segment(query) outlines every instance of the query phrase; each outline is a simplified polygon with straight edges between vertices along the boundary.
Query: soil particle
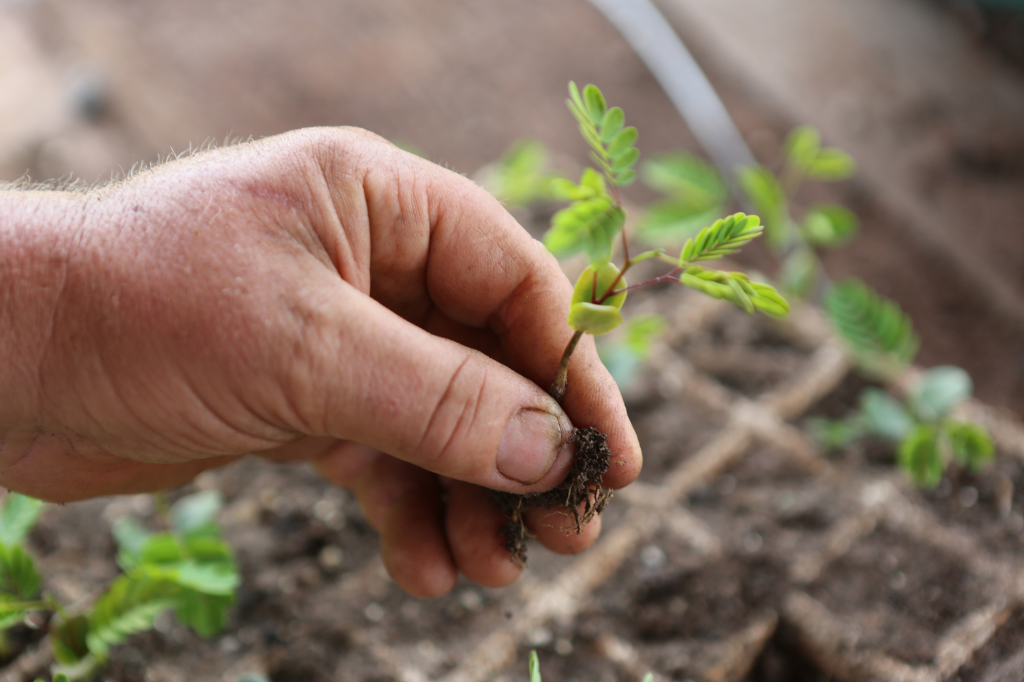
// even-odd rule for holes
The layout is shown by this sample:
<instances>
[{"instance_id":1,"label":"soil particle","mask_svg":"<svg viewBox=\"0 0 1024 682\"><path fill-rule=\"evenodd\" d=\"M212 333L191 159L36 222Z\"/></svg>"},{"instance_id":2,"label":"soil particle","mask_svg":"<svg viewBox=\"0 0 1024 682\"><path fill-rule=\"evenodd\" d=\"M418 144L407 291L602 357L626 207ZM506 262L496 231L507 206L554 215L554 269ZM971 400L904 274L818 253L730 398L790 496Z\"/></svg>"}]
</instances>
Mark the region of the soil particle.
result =
<instances>
[{"instance_id":1,"label":"soil particle","mask_svg":"<svg viewBox=\"0 0 1024 682\"><path fill-rule=\"evenodd\" d=\"M858 648L879 649L912 665L933 663L938 640L948 628L983 604L987 595L985 582L968 572L962 560L938 549L882 527L857 543L850 551L827 568L821 577L810 586L810 593L841 617L849 617L855 629L861 631L857 640Z\"/></svg>"},{"instance_id":2,"label":"soil particle","mask_svg":"<svg viewBox=\"0 0 1024 682\"><path fill-rule=\"evenodd\" d=\"M547 508L565 507L572 516L573 521L571 529L579 533L589 520L602 512L613 493L602 486L601 478L609 469L611 453L606 443L607 436L593 426L575 430L569 441L575 445L575 457L569 473L562 483L550 491L520 495L497 491L493 491L493 497L509 520L500 530L504 545L513 562L521 566L526 564L527 539L529 535L523 516L523 510L533 507Z\"/></svg>"}]
</instances>

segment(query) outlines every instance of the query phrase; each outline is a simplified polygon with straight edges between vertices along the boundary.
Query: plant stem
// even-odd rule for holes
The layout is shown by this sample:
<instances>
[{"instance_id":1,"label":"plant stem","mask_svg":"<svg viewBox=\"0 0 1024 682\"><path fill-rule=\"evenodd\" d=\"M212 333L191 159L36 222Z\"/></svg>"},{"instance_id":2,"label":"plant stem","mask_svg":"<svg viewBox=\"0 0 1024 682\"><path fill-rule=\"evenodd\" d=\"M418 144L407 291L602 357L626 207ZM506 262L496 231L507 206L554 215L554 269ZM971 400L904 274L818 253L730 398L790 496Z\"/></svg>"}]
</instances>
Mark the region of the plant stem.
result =
<instances>
[{"instance_id":1,"label":"plant stem","mask_svg":"<svg viewBox=\"0 0 1024 682\"><path fill-rule=\"evenodd\" d=\"M567 345L564 352L554 379L547 392L560 404L567 388L567 375L570 359L576 347L584 332L577 330Z\"/></svg>"}]
</instances>

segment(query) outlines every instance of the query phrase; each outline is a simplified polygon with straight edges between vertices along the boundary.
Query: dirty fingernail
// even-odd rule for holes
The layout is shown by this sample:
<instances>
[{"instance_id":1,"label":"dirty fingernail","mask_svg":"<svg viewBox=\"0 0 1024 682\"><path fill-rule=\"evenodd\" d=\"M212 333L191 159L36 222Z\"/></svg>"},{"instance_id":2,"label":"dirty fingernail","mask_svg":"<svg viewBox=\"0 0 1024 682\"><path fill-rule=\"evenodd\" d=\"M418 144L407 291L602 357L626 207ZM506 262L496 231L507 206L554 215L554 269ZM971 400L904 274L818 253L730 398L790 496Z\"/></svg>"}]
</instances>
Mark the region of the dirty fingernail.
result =
<instances>
[{"instance_id":1,"label":"dirty fingernail","mask_svg":"<svg viewBox=\"0 0 1024 682\"><path fill-rule=\"evenodd\" d=\"M496 463L498 471L504 476L525 484L532 484L539 480L549 471L562 444L563 436L561 426L557 417L544 411L529 409L523 409L513 416L507 425L498 448Z\"/></svg>"}]
</instances>

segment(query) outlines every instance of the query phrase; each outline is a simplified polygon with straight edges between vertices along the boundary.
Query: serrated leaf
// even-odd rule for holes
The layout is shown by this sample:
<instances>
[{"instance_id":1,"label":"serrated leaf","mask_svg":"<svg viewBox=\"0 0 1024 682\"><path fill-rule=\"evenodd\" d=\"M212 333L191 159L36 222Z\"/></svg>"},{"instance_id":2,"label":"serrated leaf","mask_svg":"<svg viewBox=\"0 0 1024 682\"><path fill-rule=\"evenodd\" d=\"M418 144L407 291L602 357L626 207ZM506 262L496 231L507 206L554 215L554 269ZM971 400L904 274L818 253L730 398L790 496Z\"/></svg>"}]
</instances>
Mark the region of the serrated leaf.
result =
<instances>
[{"instance_id":1,"label":"serrated leaf","mask_svg":"<svg viewBox=\"0 0 1024 682\"><path fill-rule=\"evenodd\" d=\"M852 157L839 149L827 148L820 151L817 157L803 170L809 179L824 181L836 181L848 179L856 173L856 165Z\"/></svg>"},{"instance_id":2,"label":"serrated leaf","mask_svg":"<svg viewBox=\"0 0 1024 682\"><path fill-rule=\"evenodd\" d=\"M793 165L802 170L808 168L817 157L820 150L820 135L815 128L806 125L795 128L787 137L785 144L787 158Z\"/></svg>"},{"instance_id":3,"label":"serrated leaf","mask_svg":"<svg viewBox=\"0 0 1024 682\"><path fill-rule=\"evenodd\" d=\"M801 226L801 230L806 240L812 245L830 248L839 246L849 241L857 232L859 221L853 212L843 207L836 205L818 205L807 213Z\"/></svg>"},{"instance_id":4,"label":"serrated leaf","mask_svg":"<svg viewBox=\"0 0 1024 682\"><path fill-rule=\"evenodd\" d=\"M625 118L623 110L619 107L613 107L606 112L600 125L600 136L603 142L607 143L612 141L622 129L624 125Z\"/></svg>"},{"instance_id":5,"label":"serrated leaf","mask_svg":"<svg viewBox=\"0 0 1024 682\"><path fill-rule=\"evenodd\" d=\"M936 426L929 424L920 424L913 429L901 443L898 452L898 461L900 466L919 487L934 488L940 480L945 469L945 464L938 446Z\"/></svg>"},{"instance_id":6,"label":"serrated leaf","mask_svg":"<svg viewBox=\"0 0 1024 682\"><path fill-rule=\"evenodd\" d=\"M9 547L21 544L36 522L45 505L42 501L14 492L8 492L0 505L0 542Z\"/></svg>"},{"instance_id":7,"label":"serrated leaf","mask_svg":"<svg viewBox=\"0 0 1024 682\"><path fill-rule=\"evenodd\" d=\"M0 593L16 599L26 601L33 600L38 596L41 584L41 578L36 568L34 561L19 544L9 547L0 544Z\"/></svg>"},{"instance_id":8,"label":"serrated leaf","mask_svg":"<svg viewBox=\"0 0 1024 682\"><path fill-rule=\"evenodd\" d=\"M599 88L592 84L588 84L583 91L583 98L586 109L592 123L596 126L601 125L607 108L605 99Z\"/></svg>"},{"instance_id":9,"label":"serrated leaf","mask_svg":"<svg viewBox=\"0 0 1024 682\"><path fill-rule=\"evenodd\" d=\"M927 421L935 421L945 416L960 404L969 398L973 389L972 379L963 369L953 366L939 366L926 371L920 383L913 392L913 404L915 410L921 418Z\"/></svg>"},{"instance_id":10,"label":"serrated leaf","mask_svg":"<svg viewBox=\"0 0 1024 682\"><path fill-rule=\"evenodd\" d=\"M872 388L864 390L860 397L860 404L865 426L870 433L895 441L902 441L915 426L915 421L902 404L886 392Z\"/></svg>"},{"instance_id":11,"label":"serrated leaf","mask_svg":"<svg viewBox=\"0 0 1024 682\"><path fill-rule=\"evenodd\" d=\"M948 422L943 426L949 440L953 459L973 473L979 473L984 466L994 457L995 449L988 431L980 425L970 422Z\"/></svg>"},{"instance_id":12,"label":"serrated leaf","mask_svg":"<svg viewBox=\"0 0 1024 682\"><path fill-rule=\"evenodd\" d=\"M610 157L615 158L624 153L633 146L638 137L638 132L635 127L629 126L620 131L611 142L607 145L607 152Z\"/></svg>"},{"instance_id":13,"label":"serrated leaf","mask_svg":"<svg viewBox=\"0 0 1024 682\"><path fill-rule=\"evenodd\" d=\"M175 533L185 536L198 532L205 532L209 525L215 521L217 515L223 507L223 498L219 490L207 490L184 497L176 502L170 509L170 517L171 525Z\"/></svg>"}]
</instances>

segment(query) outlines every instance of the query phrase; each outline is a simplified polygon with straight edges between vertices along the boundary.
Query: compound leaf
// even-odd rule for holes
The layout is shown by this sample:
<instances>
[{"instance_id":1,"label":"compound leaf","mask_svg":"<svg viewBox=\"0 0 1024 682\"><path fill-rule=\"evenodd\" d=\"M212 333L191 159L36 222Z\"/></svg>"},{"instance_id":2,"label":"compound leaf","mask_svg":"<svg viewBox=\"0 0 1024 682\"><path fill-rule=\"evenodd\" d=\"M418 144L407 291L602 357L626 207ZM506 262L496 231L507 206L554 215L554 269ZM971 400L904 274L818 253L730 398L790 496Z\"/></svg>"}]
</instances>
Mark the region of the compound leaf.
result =
<instances>
[{"instance_id":1,"label":"compound leaf","mask_svg":"<svg viewBox=\"0 0 1024 682\"><path fill-rule=\"evenodd\" d=\"M0 545L0 596L25 601L36 599L41 585L41 578L37 570L33 558L19 545L10 546Z\"/></svg>"},{"instance_id":2,"label":"compound leaf","mask_svg":"<svg viewBox=\"0 0 1024 682\"><path fill-rule=\"evenodd\" d=\"M89 627L89 622L87 616L83 615L74 616L65 620L57 614L49 625L49 639L57 662L63 665L73 665L86 657L89 653L87 638Z\"/></svg>"},{"instance_id":3,"label":"compound leaf","mask_svg":"<svg viewBox=\"0 0 1024 682\"><path fill-rule=\"evenodd\" d=\"M896 303L875 292L857 279L848 279L838 283L826 294L825 307L833 327L863 368L870 372L890 375L900 371L913 360L919 346L919 340L909 319Z\"/></svg>"},{"instance_id":4,"label":"compound leaf","mask_svg":"<svg viewBox=\"0 0 1024 682\"><path fill-rule=\"evenodd\" d=\"M856 165L852 157L839 149L827 148L820 151L816 158L803 169L809 179L824 181L836 181L848 179L856 173Z\"/></svg>"},{"instance_id":5,"label":"compound leaf","mask_svg":"<svg viewBox=\"0 0 1024 682\"><path fill-rule=\"evenodd\" d=\"M603 142L608 143L614 139L622 129L624 124L625 119L623 110L619 107L611 107L605 114L600 126L600 137Z\"/></svg>"},{"instance_id":6,"label":"compound leaf","mask_svg":"<svg viewBox=\"0 0 1024 682\"><path fill-rule=\"evenodd\" d=\"M948 422L944 426L951 448L953 459L973 473L977 473L993 458L995 450L989 433L983 426L970 422Z\"/></svg>"},{"instance_id":7,"label":"compound leaf","mask_svg":"<svg viewBox=\"0 0 1024 682\"><path fill-rule=\"evenodd\" d=\"M214 595L189 592L182 596L175 608L175 614L179 622L190 627L199 635L205 637L210 637L222 631L226 626L230 609L234 602L233 596Z\"/></svg>"},{"instance_id":8,"label":"compound leaf","mask_svg":"<svg viewBox=\"0 0 1024 682\"><path fill-rule=\"evenodd\" d=\"M806 248L796 248L784 258L779 275L779 281L784 290L800 298L806 299L810 298L818 284L821 272L821 262L812 251Z\"/></svg>"},{"instance_id":9,"label":"compound leaf","mask_svg":"<svg viewBox=\"0 0 1024 682\"><path fill-rule=\"evenodd\" d=\"M762 234L763 229L757 216L748 216L743 213L738 213L719 220L712 225L703 229L697 236L687 240L683 247L680 257L680 264L693 263L717 259L736 252L747 243Z\"/></svg>"},{"instance_id":10,"label":"compound leaf","mask_svg":"<svg viewBox=\"0 0 1024 682\"><path fill-rule=\"evenodd\" d=\"M38 519L45 504L40 500L13 492L8 492L0 505L0 542L7 546L12 546L21 544Z\"/></svg>"},{"instance_id":11,"label":"compound leaf","mask_svg":"<svg viewBox=\"0 0 1024 682\"><path fill-rule=\"evenodd\" d=\"M102 659L107 657L112 646L122 643L130 635L152 628L155 619L166 610L174 607L181 594L181 588L171 583L126 574L115 579L107 591L95 603L89 617L89 626L86 639L90 653Z\"/></svg>"},{"instance_id":12,"label":"compound leaf","mask_svg":"<svg viewBox=\"0 0 1024 682\"><path fill-rule=\"evenodd\" d=\"M668 195L686 204L705 210L715 207L720 207L727 199L727 188L715 168L702 159L692 154L681 153L661 156L645 162L642 169L644 182L651 188Z\"/></svg>"},{"instance_id":13,"label":"compound leaf","mask_svg":"<svg viewBox=\"0 0 1024 682\"><path fill-rule=\"evenodd\" d=\"M971 378L963 369L953 366L939 366L926 371L920 383L913 392L913 401L914 409L921 418L927 421L935 421L945 416L957 406L970 397L973 387Z\"/></svg>"},{"instance_id":14,"label":"compound leaf","mask_svg":"<svg viewBox=\"0 0 1024 682\"><path fill-rule=\"evenodd\" d=\"M812 245L830 248L839 246L847 242L855 236L858 228L858 220L856 215L850 210L838 205L825 204L816 206L805 215L801 228L804 238Z\"/></svg>"},{"instance_id":15,"label":"compound leaf","mask_svg":"<svg viewBox=\"0 0 1024 682\"><path fill-rule=\"evenodd\" d=\"M737 172L737 178L744 193L760 214L764 216L768 242L775 249L787 243L790 221L788 217L787 199L784 190L774 175L760 165L742 166Z\"/></svg>"},{"instance_id":16,"label":"compound leaf","mask_svg":"<svg viewBox=\"0 0 1024 682\"><path fill-rule=\"evenodd\" d=\"M791 131L786 140L785 147L788 161L799 169L804 170L812 164L819 154L821 138L819 132L812 126L805 125L798 127Z\"/></svg>"},{"instance_id":17,"label":"compound leaf","mask_svg":"<svg viewBox=\"0 0 1024 682\"><path fill-rule=\"evenodd\" d=\"M603 94L597 86L591 84L586 86L583 91L583 98L587 113L593 125L597 126L602 124L607 108L606 102Z\"/></svg>"},{"instance_id":18,"label":"compound leaf","mask_svg":"<svg viewBox=\"0 0 1024 682\"><path fill-rule=\"evenodd\" d=\"M592 262L606 262L611 258L612 242L626 221L623 209L606 196L599 196L591 199L576 202L555 214L552 220L552 226L544 237L545 246L555 255L566 256L582 251L587 252Z\"/></svg>"},{"instance_id":19,"label":"compound leaf","mask_svg":"<svg viewBox=\"0 0 1024 682\"><path fill-rule=\"evenodd\" d=\"M934 488L938 483L945 469L945 464L938 446L937 429L933 424L919 424L907 436L900 445L898 452L898 463L910 476L916 485L927 488Z\"/></svg>"},{"instance_id":20,"label":"compound leaf","mask_svg":"<svg viewBox=\"0 0 1024 682\"><path fill-rule=\"evenodd\" d=\"M631 149L638 138L638 130L634 127L630 126L621 130L608 145L607 149L607 153L611 158L616 158Z\"/></svg>"}]
</instances>

